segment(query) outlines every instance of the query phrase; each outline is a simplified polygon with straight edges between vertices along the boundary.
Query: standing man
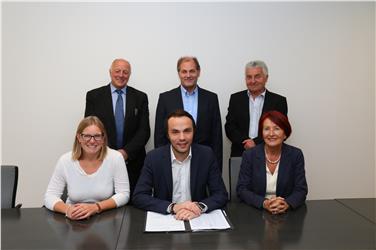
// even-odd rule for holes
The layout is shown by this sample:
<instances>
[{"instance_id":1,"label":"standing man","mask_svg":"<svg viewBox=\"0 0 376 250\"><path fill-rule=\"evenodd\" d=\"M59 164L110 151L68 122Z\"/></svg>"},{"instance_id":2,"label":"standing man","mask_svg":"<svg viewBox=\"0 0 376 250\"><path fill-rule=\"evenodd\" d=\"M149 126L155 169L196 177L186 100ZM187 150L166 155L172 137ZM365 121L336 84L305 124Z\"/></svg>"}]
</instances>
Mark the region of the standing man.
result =
<instances>
[{"instance_id":1,"label":"standing man","mask_svg":"<svg viewBox=\"0 0 376 250\"><path fill-rule=\"evenodd\" d=\"M193 141L199 144L206 145L212 148L217 158L220 170L222 173L222 126L218 98L216 94L207 90L201 88L196 84L200 75L200 66L196 57L181 57L177 63L177 69L181 84L179 87L160 94L157 106L155 125L154 144L155 148L168 144L168 139L166 136L165 120L170 113L178 109L183 109L191 114L196 124L197 129Z\"/></svg>"},{"instance_id":2,"label":"standing man","mask_svg":"<svg viewBox=\"0 0 376 250\"><path fill-rule=\"evenodd\" d=\"M139 208L164 214L175 214L176 219L181 220L189 220L199 216L203 213L211 211L215 209L221 208L226 204L228 195L214 154L211 148L206 146L192 143L195 131L195 123L193 117L186 111L179 109L167 116L166 123L167 130L166 134L171 144L160 147L149 152L146 157L143 169L135 190L133 198L133 204Z\"/></svg>"},{"instance_id":3,"label":"standing man","mask_svg":"<svg viewBox=\"0 0 376 250\"><path fill-rule=\"evenodd\" d=\"M111 79L109 84L87 92L86 99L85 117L92 115L96 116L101 120L105 127L108 137L108 146L119 151L123 156L126 162L130 185L130 190L132 194L141 171L146 153L145 146L150 136L149 114L148 103L148 99L146 94L127 85L131 72L131 66L129 62L123 59L115 59L112 64L109 71Z\"/></svg>"},{"instance_id":4,"label":"standing man","mask_svg":"<svg viewBox=\"0 0 376 250\"><path fill-rule=\"evenodd\" d=\"M287 116L287 102L285 97L271 92L266 89L265 85L268 79L268 69L266 65L263 61L252 61L247 63L245 69L245 75L246 85L248 89L243 91L238 92L231 95L228 109L228 113L226 117L225 130L227 136L232 143L231 150L231 157L237 157L242 156L243 151L253 147L263 141L261 137L258 137L258 126L259 120L262 114L268 111L275 110L280 112Z\"/></svg>"}]
</instances>

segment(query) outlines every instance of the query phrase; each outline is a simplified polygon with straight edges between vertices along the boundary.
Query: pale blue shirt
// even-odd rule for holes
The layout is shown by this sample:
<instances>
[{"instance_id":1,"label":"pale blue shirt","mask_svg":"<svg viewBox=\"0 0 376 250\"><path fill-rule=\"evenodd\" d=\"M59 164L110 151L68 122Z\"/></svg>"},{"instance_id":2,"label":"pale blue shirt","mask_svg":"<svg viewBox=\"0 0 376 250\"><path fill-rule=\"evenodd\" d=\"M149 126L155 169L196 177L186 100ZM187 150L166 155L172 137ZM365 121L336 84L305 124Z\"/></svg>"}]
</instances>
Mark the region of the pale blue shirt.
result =
<instances>
[{"instance_id":1,"label":"pale blue shirt","mask_svg":"<svg viewBox=\"0 0 376 250\"><path fill-rule=\"evenodd\" d=\"M261 116L265 97L266 90L254 99L248 90L247 92L249 97L249 114L250 118L249 129L249 138L256 138L258 135L258 126L259 120Z\"/></svg>"},{"instance_id":2,"label":"pale blue shirt","mask_svg":"<svg viewBox=\"0 0 376 250\"><path fill-rule=\"evenodd\" d=\"M115 109L118 96L118 93L116 92L117 88L113 86L112 81L110 85L112 97L113 111L115 115ZM124 116L125 118L126 104L126 96L127 86L126 86L120 90L124 91L123 92L122 96L123 100L123 106Z\"/></svg>"},{"instance_id":3,"label":"pale blue shirt","mask_svg":"<svg viewBox=\"0 0 376 250\"><path fill-rule=\"evenodd\" d=\"M197 123L197 119L198 101L198 90L197 85L195 88L192 93L190 93L182 86L180 86L181 90L182 97L184 110L191 114L196 124Z\"/></svg>"}]
</instances>

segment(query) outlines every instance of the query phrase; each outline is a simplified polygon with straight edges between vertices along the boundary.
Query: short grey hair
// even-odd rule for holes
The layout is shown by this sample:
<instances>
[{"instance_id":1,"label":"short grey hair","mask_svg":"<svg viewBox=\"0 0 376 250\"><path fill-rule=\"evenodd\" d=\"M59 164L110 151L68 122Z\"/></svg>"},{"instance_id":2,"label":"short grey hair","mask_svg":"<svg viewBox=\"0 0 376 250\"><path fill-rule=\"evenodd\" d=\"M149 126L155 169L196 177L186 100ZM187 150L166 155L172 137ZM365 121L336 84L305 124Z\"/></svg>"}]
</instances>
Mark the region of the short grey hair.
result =
<instances>
[{"instance_id":1,"label":"short grey hair","mask_svg":"<svg viewBox=\"0 0 376 250\"><path fill-rule=\"evenodd\" d=\"M130 62L122 58L117 58L116 60L115 58L111 64L109 71L111 72L113 68L114 64L121 61L127 63L129 66L131 72L131 67Z\"/></svg>"},{"instance_id":2,"label":"short grey hair","mask_svg":"<svg viewBox=\"0 0 376 250\"><path fill-rule=\"evenodd\" d=\"M247 70L249 68L261 67L263 71L263 72L267 77L268 75L268 70L267 66L264 61L258 60L254 60L256 61L251 61L246 64L245 69Z\"/></svg>"}]
</instances>

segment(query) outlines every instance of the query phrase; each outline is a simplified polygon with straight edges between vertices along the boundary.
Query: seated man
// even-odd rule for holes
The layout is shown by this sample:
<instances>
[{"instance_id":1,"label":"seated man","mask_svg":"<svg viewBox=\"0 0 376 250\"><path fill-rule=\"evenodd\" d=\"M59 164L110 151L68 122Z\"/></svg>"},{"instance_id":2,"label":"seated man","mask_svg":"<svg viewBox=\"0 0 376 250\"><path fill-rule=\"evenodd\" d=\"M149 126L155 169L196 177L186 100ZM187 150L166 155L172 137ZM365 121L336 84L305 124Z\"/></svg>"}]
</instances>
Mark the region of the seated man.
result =
<instances>
[{"instance_id":1,"label":"seated man","mask_svg":"<svg viewBox=\"0 0 376 250\"><path fill-rule=\"evenodd\" d=\"M228 195L218 166L216 157L210 147L197 144L192 144L195 130L195 124L191 115L183 110L179 109L169 114L166 120L167 136L171 144L160 147L149 152L146 157L140 178L137 183L132 201L136 207L150 211L167 214L175 214L176 219L181 220L189 220L199 216L202 213L211 211L215 209L221 208L226 204Z\"/></svg>"}]
</instances>

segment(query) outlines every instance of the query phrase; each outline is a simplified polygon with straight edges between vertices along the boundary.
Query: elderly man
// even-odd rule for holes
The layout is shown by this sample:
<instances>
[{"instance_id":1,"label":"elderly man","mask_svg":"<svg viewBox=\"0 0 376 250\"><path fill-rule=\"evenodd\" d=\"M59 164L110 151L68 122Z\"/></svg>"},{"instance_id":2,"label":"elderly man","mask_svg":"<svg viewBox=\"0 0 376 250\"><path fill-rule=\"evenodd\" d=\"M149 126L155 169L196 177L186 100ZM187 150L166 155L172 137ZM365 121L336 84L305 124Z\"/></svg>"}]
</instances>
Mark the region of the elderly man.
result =
<instances>
[{"instance_id":1,"label":"elderly man","mask_svg":"<svg viewBox=\"0 0 376 250\"><path fill-rule=\"evenodd\" d=\"M266 83L268 79L268 69L266 65L263 61L252 61L247 63L245 69L245 78L247 90L238 92L231 95L228 109L228 113L226 117L225 130L227 136L232 143L231 150L231 157L237 157L241 156L244 150L249 149L262 142L262 137L258 137L258 126L259 120L262 114L268 111L275 110L287 115L287 102L285 97L269 91L265 88Z\"/></svg>"},{"instance_id":2,"label":"elderly man","mask_svg":"<svg viewBox=\"0 0 376 250\"><path fill-rule=\"evenodd\" d=\"M165 214L175 214L176 219L181 220L189 220L199 216L203 213L211 211L218 208L222 208L227 203L227 192L213 152L210 147L192 143L195 131L195 125L194 120L190 114L183 110L179 109L169 114L166 121L167 134L170 144L160 147L149 152L146 157L143 169L135 190L133 198L133 204L139 208Z\"/></svg>"},{"instance_id":3,"label":"elderly man","mask_svg":"<svg viewBox=\"0 0 376 250\"><path fill-rule=\"evenodd\" d=\"M131 74L131 66L129 62L123 59L115 59L112 63L109 71L111 79L109 84L95 89L88 92L86 96L86 100L85 117L92 115L96 116L101 120L105 127L108 138L108 143L110 148L118 150L123 156L126 162L130 185L131 195L133 191L141 171L146 153L145 146L150 136L149 114L148 103L148 99L146 94L127 85Z\"/></svg>"},{"instance_id":4,"label":"elderly man","mask_svg":"<svg viewBox=\"0 0 376 250\"><path fill-rule=\"evenodd\" d=\"M198 60L194 57L181 57L177 63L177 69L180 80L180 86L169 91L160 94L156 111L154 142L154 146L157 147L168 144L168 139L165 133L165 120L168 114L178 109L183 109L192 115L196 124L197 130L193 142L211 147L215 154L219 165L220 171L222 171L222 155L223 151L222 146L222 125L218 100L218 96L214 93L199 87L197 83L201 70Z\"/></svg>"}]
</instances>

